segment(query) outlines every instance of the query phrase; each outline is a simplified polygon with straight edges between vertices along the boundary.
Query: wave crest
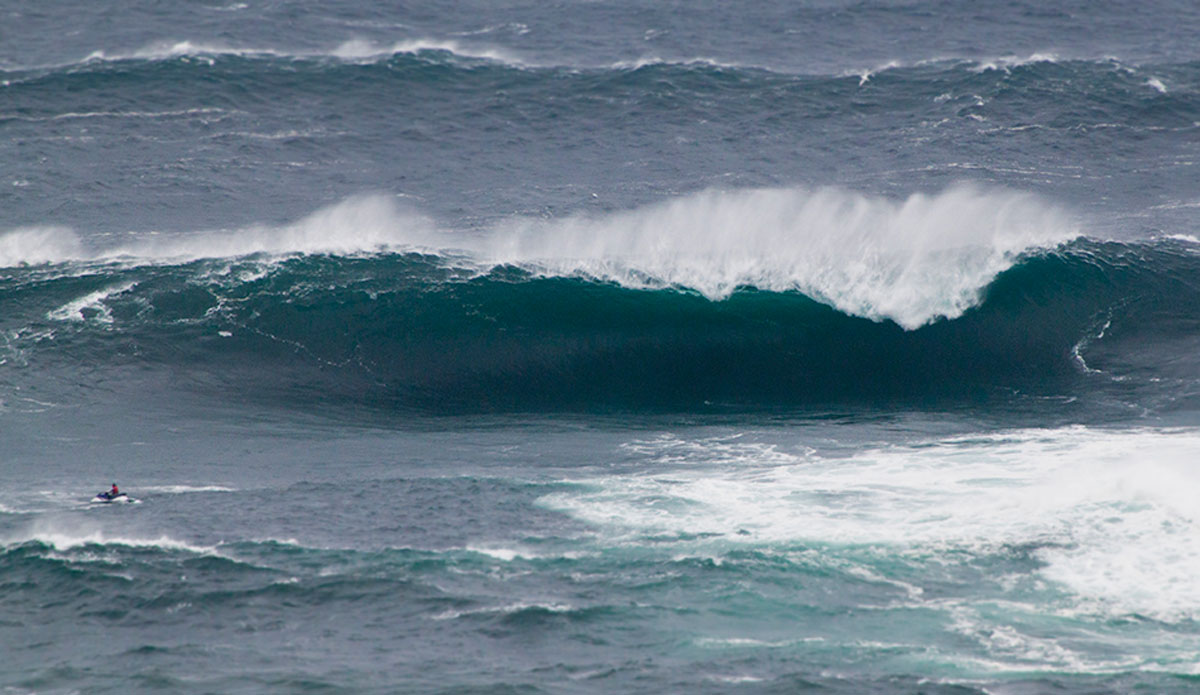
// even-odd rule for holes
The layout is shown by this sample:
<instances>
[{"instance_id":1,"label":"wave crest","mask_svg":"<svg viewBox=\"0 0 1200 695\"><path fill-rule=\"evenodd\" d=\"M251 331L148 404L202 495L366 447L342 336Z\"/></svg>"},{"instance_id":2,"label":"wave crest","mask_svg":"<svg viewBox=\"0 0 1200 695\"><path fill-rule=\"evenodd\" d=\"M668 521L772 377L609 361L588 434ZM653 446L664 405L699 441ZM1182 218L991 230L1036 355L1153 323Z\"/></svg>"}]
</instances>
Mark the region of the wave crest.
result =
<instances>
[{"instance_id":1,"label":"wave crest","mask_svg":"<svg viewBox=\"0 0 1200 695\"><path fill-rule=\"evenodd\" d=\"M334 59L351 62L371 62L385 60L396 55L415 55L424 52L445 52L461 58L489 60L517 67L525 65L520 59L508 52L492 48L470 46L457 40L412 39L387 43L380 43L363 39L349 39L330 49L303 49L287 50L271 47L238 46L224 43L181 41L157 41L132 51L120 52L94 51L84 59L84 63L95 62L104 63L131 60L158 61L181 58L254 57L300 60Z\"/></svg>"},{"instance_id":2,"label":"wave crest","mask_svg":"<svg viewBox=\"0 0 1200 695\"><path fill-rule=\"evenodd\" d=\"M546 277L589 277L635 289L672 287L697 292L712 300L726 299L741 286L779 292L797 291L849 314L913 329L937 320L955 318L979 303L983 289L1026 251L1053 246L1079 235L1067 213L1033 195L960 184L935 195L915 194L901 201L832 188L790 188L729 191L709 190L638 209L601 216L578 216L549 220L515 218L478 234L439 229L434 222L386 195L358 196L315 212L293 224L145 239L86 255L95 260L124 258L178 260L253 255L326 254L343 255L404 250L434 251L480 269L510 265ZM0 266L75 260L84 256L78 240L68 229L16 230L0 238Z\"/></svg>"},{"instance_id":3,"label":"wave crest","mask_svg":"<svg viewBox=\"0 0 1200 695\"><path fill-rule=\"evenodd\" d=\"M395 250L433 243L437 236L433 223L421 214L397 204L392 197L379 195L353 197L319 210L294 223L280 226L258 225L235 230L202 232L180 237L158 238L140 241L100 252L100 258L127 257L149 259L191 260L205 258L228 258L260 254L274 255L315 254L347 255Z\"/></svg>"},{"instance_id":4,"label":"wave crest","mask_svg":"<svg viewBox=\"0 0 1200 695\"><path fill-rule=\"evenodd\" d=\"M85 257L81 243L74 231L65 227L48 226L44 227L26 227L14 229L0 235L0 267L8 267L54 263L80 259Z\"/></svg>"},{"instance_id":5,"label":"wave crest","mask_svg":"<svg viewBox=\"0 0 1200 695\"><path fill-rule=\"evenodd\" d=\"M548 275L586 275L633 287L663 285L687 288L721 300L743 285L771 291L798 291L850 314L878 320L890 319L909 330L941 318L954 318L978 303L982 289L1026 251L1059 244L1079 235L1067 213L1029 194L961 185L934 195L914 194L902 202L838 189L771 189L725 192L707 191L638 210L599 218L579 217L549 222L518 220L493 235L486 250L490 263L526 266Z\"/></svg>"}]
</instances>

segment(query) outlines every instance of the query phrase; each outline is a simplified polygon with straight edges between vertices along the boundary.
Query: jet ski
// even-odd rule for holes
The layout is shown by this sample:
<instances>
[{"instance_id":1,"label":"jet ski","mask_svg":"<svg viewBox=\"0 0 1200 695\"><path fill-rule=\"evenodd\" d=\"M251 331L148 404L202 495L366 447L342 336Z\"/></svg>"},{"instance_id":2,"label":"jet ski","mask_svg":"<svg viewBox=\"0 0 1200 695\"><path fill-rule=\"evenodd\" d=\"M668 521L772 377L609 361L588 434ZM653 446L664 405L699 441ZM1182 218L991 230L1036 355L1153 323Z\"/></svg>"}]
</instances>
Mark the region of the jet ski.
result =
<instances>
[{"instance_id":1,"label":"jet ski","mask_svg":"<svg viewBox=\"0 0 1200 695\"><path fill-rule=\"evenodd\" d=\"M94 503L125 503L132 502L135 501L126 494L127 493L120 492L114 495L108 491L97 494L92 500Z\"/></svg>"}]
</instances>

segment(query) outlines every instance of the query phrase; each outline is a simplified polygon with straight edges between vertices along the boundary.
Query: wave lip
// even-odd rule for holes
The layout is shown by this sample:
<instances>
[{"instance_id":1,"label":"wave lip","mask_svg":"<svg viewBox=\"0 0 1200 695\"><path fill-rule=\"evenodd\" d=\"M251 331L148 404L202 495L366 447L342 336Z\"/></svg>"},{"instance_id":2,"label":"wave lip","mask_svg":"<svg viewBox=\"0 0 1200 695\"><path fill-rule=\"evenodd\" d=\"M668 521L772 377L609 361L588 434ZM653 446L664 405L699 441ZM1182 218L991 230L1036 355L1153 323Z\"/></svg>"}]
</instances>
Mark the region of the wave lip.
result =
<instances>
[{"instance_id":1,"label":"wave lip","mask_svg":"<svg viewBox=\"0 0 1200 695\"><path fill-rule=\"evenodd\" d=\"M878 321L890 320L910 330L940 319L954 319L979 302L983 288L1023 253L1060 244L1079 235L1068 214L1028 194L960 185L934 195L915 194L900 202L832 188L707 191L638 210L600 218L579 217L550 222L518 220L491 237L482 253L490 263L521 266L549 276L582 275L612 281L627 287L674 286L694 290L713 300L726 299L741 286L779 292L797 291L849 314Z\"/></svg>"},{"instance_id":2,"label":"wave lip","mask_svg":"<svg viewBox=\"0 0 1200 695\"><path fill-rule=\"evenodd\" d=\"M544 277L589 277L635 289L672 287L696 292L718 302L744 286L775 292L799 292L850 315L894 323L911 330L940 319L953 319L977 304L986 285L1027 251L1055 246L1079 235L1074 223L1064 211L1030 194L960 184L933 195L915 194L899 201L833 188L791 188L705 191L637 209L599 217L578 216L546 221L518 217L480 234L439 229L433 221L383 195L354 197L317 211L297 223L147 240L86 254L70 229L18 230L0 237L0 266L92 259L190 260L254 255L329 254L340 255L422 249L484 268L513 266Z\"/></svg>"},{"instance_id":3,"label":"wave lip","mask_svg":"<svg viewBox=\"0 0 1200 695\"><path fill-rule=\"evenodd\" d=\"M1044 63L1057 63L1061 60L1056 54L1036 52L1024 57L1013 55L1009 55L977 60L972 70L979 73L997 70L1009 72L1017 68Z\"/></svg>"},{"instance_id":4,"label":"wave lip","mask_svg":"<svg viewBox=\"0 0 1200 695\"><path fill-rule=\"evenodd\" d=\"M366 252L381 252L428 242L434 235L432 223L418 213L398 207L390 197L378 195L353 197L318 211L292 224L277 227L257 226L226 232L211 232L176 238L139 242L101 252L101 257L114 259L123 257L165 260L193 260L205 258L231 258L257 254L278 255L313 254L350 255Z\"/></svg>"},{"instance_id":5,"label":"wave lip","mask_svg":"<svg viewBox=\"0 0 1200 695\"><path fill-rule=\"evenodd\" d=\"M458 57L491 61L515 67L527 67L527 63L509 52L492 48L474 48L454 40L417 39L401 41L385 45L360 39L352 39L338 45L330 54L334 58L350 61L374 61L402 54L411 55L434 51L446 52Z\"/></svg>"}]
</instances>

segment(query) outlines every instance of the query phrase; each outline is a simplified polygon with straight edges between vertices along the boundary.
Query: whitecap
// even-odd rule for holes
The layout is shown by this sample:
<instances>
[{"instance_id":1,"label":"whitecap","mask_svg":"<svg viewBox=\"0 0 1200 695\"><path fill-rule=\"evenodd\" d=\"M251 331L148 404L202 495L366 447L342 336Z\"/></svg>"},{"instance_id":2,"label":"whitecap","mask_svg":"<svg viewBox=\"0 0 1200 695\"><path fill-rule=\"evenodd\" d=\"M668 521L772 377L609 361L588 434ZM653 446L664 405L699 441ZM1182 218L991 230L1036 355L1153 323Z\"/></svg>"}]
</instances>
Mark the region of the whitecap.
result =
<instances>
[{"instance_id":1,"label":"whitecap","mask_svg":"<svg viewBox=\"0 0 1200 695\"><path fill-rule=\"evenodd\" d=\"M797 291L851 315L878 321L891 320L907 330L958 316L979 303L985 286L1027 252L1050 247L1079 236L1076 224L1066 211L1031 194L960 184L935 194L914 194L905 199L892 199L835 188L793 188L702 191L628 211L596 216L580 215L550 220L517 217L476 233L441 229L430 219L388 195L355 196L287 225L152 236L90 253L91 260L161 263L265 254L279 259L296 254L367 254L389 252L437 253L457 267L482 273L497 266L515 266L541 277L588 277L635 289L673 288L694 291L714 301L726 299L743 286L778 292ZM0 258L10 265L34 261L65 261L85 254L67 233L55 232L47 249L25 242L29 234L21 232L6 246L0 236ZM103 291L61 308L55 316L78 317L82 308L93 305L104 318Z\"/></svg>"},{"instance_id":2,"label":"whitecap","mask_svg":"<svg viewBox=\"0 0 1200 695\"><path fill-rule=\"evenodd\" d=\"M1062 592L1075 615L1144 616L1167 621L1200 619L1200 517L1193 502L1200 494L1200 473L1193 464L1200 443L1200 429L1152 429L1110 430L1068 427L983 433L861 451L849 457L826 460L814 455L786 464L774 459L671 469L669 475L651 464L652 473L581 478L572 489L544 496L538 503L595 526L613 545L641 544L647 538L680 537L673 556L722 558L730 546L806 543L846 546L879 546L893 557L941 558L946 550L988 554L1023 546L1039 561L1033 576ZM894 583L909 602L927 601L919 583ZM852 563L848 571L870 581L887 580L872 571L855 571ZM696 541L697 534L710 534L712 541Z\"/></svg>"},{"instance_id":3,"label":"whitecap","mask_svg":"<svg viewBox=\"0 0 1200 695\"><path fill-rule=\"evenodd\" d=\"M93 314L91 318L94 322L112 324L113 320L111 309L105 302L108 298L127 292L137 286L136 281L114 285L86 294L50 311L46 315L48 319L63 321L85 321L89 318L85 311L89 311Z\"/></svg>"},{"instance_id":4,"label":"whitecap","mask_svg":"<svg viewBox=\"0 0 1200 695\"><path fill-rule=\"evenodd\" d=\"M1027 251L1057 245L1079 235L1070 215L1033 195L961 185L934 195L915 194L904 200L892 200L833 188L706 191L636 210L599 217L582 216L556 220L513 220L486 238L478 249L483 259L495 264L517 265L546 276L588 276L635 288L683 287L715 300L725 299L744 285L772 291L798 291L852 315L878 320L889 319L910 330L941 318L955 318L979 302L983 288Z\"/></svg>"},{"instance_id":5,"label":"whitecap","mask_svg":"<svg viewBox=\"0 0 1200 695\"><path fill-rule=\"evenodd\" d=\"M67 531L42 528L23 535L6 538L3 545L10 547L31 542L41 543L59 551L71 550L89 546L144 548L153 548L169 551L182 551L196 554L211 555L217 554L217 546L201 546L172 538L164 534L156 537L113 536L99 530L86 531L76 530Z\"/></svg>"},{"instance_id":6,"label":"whitecap","mask_svg":"<svg viewBox=\"0 0 1200 695\"><path fill-rule=\"evenodd\" d=\"M8 267L54 263L83 258L86 256L78 236L69 228L57 226L23 227L0 234L0 267Z\"/></svg>"}]
</instances>

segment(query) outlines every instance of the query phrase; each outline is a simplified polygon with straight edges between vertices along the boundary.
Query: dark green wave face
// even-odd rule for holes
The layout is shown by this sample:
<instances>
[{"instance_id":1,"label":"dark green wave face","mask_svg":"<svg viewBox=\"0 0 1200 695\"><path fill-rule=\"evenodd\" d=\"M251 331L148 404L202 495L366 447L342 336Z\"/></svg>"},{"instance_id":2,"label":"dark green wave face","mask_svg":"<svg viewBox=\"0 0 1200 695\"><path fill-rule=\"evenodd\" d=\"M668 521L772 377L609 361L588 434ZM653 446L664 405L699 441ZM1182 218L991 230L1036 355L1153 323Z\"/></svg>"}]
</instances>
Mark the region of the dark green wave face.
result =
<instances>
[{"instance_id":1,"label":"dark green wave face","mask_svg":"<svg viewBox=\"0 0 1200 695\"><path fill-rule=\"evenodd\" d=\"M1028 255L985 288L981 303L957 318L937 320L914 330L846 314L798 292L774 292L745 287L718 301L681 288L635 289L584 277L545 277L511 266L469 272L438 256L395 253L353 257L325 255L124 267L108 264L7 270L0 291L4 304L22 309L4 317L9 360L20 360L29 375L88 363L97 369L124 365L171 373L181 387L313 409L339 404L433 412L666 408L688 410L828 407L832 404L895 405L997 403L1028 396L1125 398L1154 407L1184 407L1197 371L1195 344L1200 337L1200 257L1189 243L1168 240L1134 244L1079 242Z\"/></svg>"}]
</instances>

